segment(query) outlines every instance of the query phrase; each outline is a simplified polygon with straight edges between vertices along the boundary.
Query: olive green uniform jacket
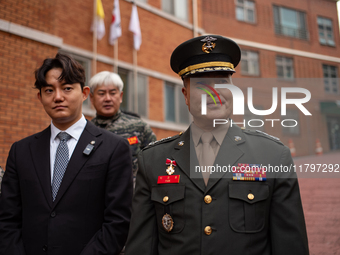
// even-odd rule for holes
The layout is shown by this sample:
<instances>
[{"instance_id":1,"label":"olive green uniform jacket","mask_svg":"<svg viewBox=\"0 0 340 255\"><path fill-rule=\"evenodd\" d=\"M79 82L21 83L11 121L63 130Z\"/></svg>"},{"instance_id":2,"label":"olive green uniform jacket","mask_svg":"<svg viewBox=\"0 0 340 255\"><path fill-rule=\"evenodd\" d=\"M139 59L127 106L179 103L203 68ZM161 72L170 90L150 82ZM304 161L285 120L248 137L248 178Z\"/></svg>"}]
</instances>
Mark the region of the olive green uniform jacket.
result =
<instances>
[{"instance_id":1,"label":"olive green uniform jacket","mask_svg":"<svg viewBox=\"0 0 340 255\"><path fill-rule=\"evenodd\" d=\"M202 178L197 179L190 178L190 170L198 164L196 154L191 150L192 161L190 166L190 146L194 146L190 138L190 127L183 135L157 142L144 149L139 155L139 169L133 205L133 211L128 240L126 247L126 255L167 255L171 254L176 255L217 255L221 254L236 255L309 255L305 223L297 179L293 170L289 173L267 173L267 181L233 181L231 173L212 173L206 188ZM290 167L293 163L289 149L279 141L267 135L253 131L241 130L237 125L229 128L228 132L219 150L215 163L221 166L236 165L240 163ZM158 177L166 175L166 158L177 161L174 175L180 175L180 183L157 184ZM173 228L170 232L166 231L162 224L162 219L165 214L169 214L173 221ZM212 202L206 203L204 198L208 195L212 197ZM212 231L209 235L206 227L210 227ZM248 199L248 194L253 194L252 200ZM169 200L164 199L166 195Z\"/></svg>"}]
</instances>

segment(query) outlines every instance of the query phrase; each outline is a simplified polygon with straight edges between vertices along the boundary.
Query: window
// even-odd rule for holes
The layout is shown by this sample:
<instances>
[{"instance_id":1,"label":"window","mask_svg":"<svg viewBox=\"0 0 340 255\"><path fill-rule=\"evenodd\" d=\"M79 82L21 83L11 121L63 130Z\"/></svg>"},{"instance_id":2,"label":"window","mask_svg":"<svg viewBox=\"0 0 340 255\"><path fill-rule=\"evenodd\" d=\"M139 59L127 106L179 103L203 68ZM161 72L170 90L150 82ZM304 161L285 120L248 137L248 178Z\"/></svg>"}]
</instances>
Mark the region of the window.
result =
<instances>
[{"instance_id":1,"label":"window","mask_svg":"<svg viewBox=\"0 0 340 255\"><path fill-rule=\"evenodd\" d=\"M162 10L177 17L178 18L187 21L188 19L188 13L187 4L187 0L162 0Z\"/></svg>"},{"instance_id":2,"label":"window","mask_svg":"<svg viewBox=\"0 0 340 255\"><path fill-rule=\"evenodd\" d=\"M327 65L323 65L324 86L324 89L326 93L332 93L337 94L339 90L338 81L337 67L335 66Z\"/></svg>"},{"instance_id":3,"label":"window","mask_svg":"<svg viewBox=\"0 0 340 255\"><path fill-rule=\"evenodd\" d=\"M137 82L138 86L137 87L138 91L137 92L138 102L137 111L135 111L135 102L134 98L135 92L133 78L133 73L134 72L119 68L118 72L124 84L123 92L123 101L120 106L120 109L124 111L129 111L134 112L138 114L143 117L148 117L148 103L147 105L148 99L148 80L146 76L139 74L137 76Z\"/></svg>"},{"instance_id":4,"label":"window","mask_svg":"<svg viewBox=\"0 0 340 255\"><path fill-rule=\"evenodd\" d=\"M293 59L291 58L279 56L276 57L277 74L278 78L284 79L287 80L293 80L294 78Z\"/></svg>"},{"instance_id":5,"label":"window","mask_svg":"<svg viewBox=\"0 0 340 255\"><path fill-rule=\"evenodd\" d=\"M284 121L282 127L282 132L283 134L292 135L299 135L300 133L299 122L300 124L299 117L299 110L293 109L286 109L286 115L281 117L281 121L285 120Z\"/></svg>"},{"instance_id":6,"label":"window","mask_svg":"<svg viewBox=\"0 0 340 255\"><path fill-rule=\"evenodd\" d=\"M255 23L255 4L253 1L245 0L236 0L236 16L237 20L244 21L252 23Z\"/></svg>"},{"instance_id":7,"label":"window","mask_svg":"<svg viewBox=\"0 0 340 255\"><path fill-rule=\"evenodd\" d=\"M321 17L318 17L317 19L319 35L319 40L320 44L326 45L335 46L335 44L333 35L332 22L330 19Z\"/></svg>"},{"instance_id":8,"label":"window","mask_svg":"<svg viewBox=\"0 0 340 255\"><path fill-rule=\"evenodd\" d=\"M257 52L245 50L242 50L241 53L241 74L246 75L254 75L258 76L259 74L259 56Z\"/></svg>"},{"instance_id":9,"label":"window","mask_svg":"<svg viewBox=\"0 0 340 255\"><path fill-rule=\"evenodd\" d=\"M282 7L274 6L274 15L275 29L275 33L278 34L293 37L307 40L308 38L308 33L306 23L305 13L291 9L286 8Z\"/></svg>"},{"instance_id":10,"label":"window","mask_svg":"<svg viewBox=\"0 0 340 255\"><path fill-rule=\"evenodd\" d=\"M165 102L165 119L166 121L178 123L183 124L189 124L190 120L188 108L185 103L184 97L181 91L181 86L173 83L167 82L165 82L165 88L164 92Z\"/></svg>"}]
</instances>

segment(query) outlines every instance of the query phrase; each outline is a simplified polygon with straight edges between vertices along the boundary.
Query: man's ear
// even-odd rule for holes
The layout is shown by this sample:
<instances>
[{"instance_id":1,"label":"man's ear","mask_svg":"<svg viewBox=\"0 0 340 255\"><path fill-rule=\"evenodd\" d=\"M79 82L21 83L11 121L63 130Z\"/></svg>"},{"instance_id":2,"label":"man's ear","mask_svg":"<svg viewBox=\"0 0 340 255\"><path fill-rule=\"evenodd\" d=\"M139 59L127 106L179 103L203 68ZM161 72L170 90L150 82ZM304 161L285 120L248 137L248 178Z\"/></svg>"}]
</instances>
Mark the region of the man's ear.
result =
<instances>
[{"instance_id":1,"label":"man's ear","mask_svg":"<svg viewBox=\"0 0 340 255\"><path fill-rule=\"evenodd\" d=\"M40 90L37 94L37 96L38 100L42 103L41 93Z\"/></svg>"},{"instance_id":2,"label":"man's ear","mask_svg":"<svg viewBox=\"0 0 340 255\"><path fill-rule=\"evenodd\" d=\"M185 102L187 106L189 106L189 102L188 97L189 96L188 93L187 87L183 87L182 90L182 92L185 98Z\"/></svg>"},{"instance_id":3,"label":"man's ear","mask_svg":"<svg viewBox=\"0 0 340 255\"><path fill-rule=\"evenodd\" d=\"M124 102L123 101L123 91L121 91L120 94L120 103Z\"/></svg>"},{"instance_id":4,"label":"man's ear","mask_svg":"<svg viewBox=\"0 0 340 255\"><path fill-rule=\"evenodd\" d=\"M83 100L84 102L87 98L90 92L90 88L87 86L86 85L83 89L82 93L83 95ZM91 99L91 96L90 97ZM91 101L92 103L92 100Z\"/></svg>"}]
</instances>

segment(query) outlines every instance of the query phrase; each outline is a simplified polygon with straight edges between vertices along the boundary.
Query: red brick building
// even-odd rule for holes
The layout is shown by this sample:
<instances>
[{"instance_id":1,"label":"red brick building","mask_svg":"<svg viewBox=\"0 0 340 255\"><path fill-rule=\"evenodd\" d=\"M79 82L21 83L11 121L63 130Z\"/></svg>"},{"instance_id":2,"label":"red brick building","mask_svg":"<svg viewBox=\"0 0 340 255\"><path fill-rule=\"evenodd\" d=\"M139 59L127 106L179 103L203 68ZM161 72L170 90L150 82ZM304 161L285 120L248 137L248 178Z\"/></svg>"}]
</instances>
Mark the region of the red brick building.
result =
<instances>
[{"instance_id":1,"label":"red brick building","mask_svg":"<svg viewBox=\"0 0 340 255\"><path fill-rule=\"evenodd\" d=\"M106 36L97 42L97 55L93 50L93 35L90 29L93 17L93 0L54 1L32 0L0 1L0 113L0 165L4 167L11 143L43 129L51 122L36 98L37 91L33 89L34 79L33 73L46 57L52 57L59 51L71 54L85 66L88 80L93 73L105 70L113 70L118 65L118 71L125 83L123 109L136 111L150 124L158 139L173 135L186 128L191 121L181 94L181 80L170 68L169 61L171 53L178 44L197 35L206 34L220 34L234 39L242 48L242 60L233 79L234 83L242 89L247 100L247 87L254 87L254 108L263 110L270 109L272 102L271 97L272 87L277 87L279 92L279 104L277 110L269 116L255 116L246 109L245 116L235 116L235 121L239 122L257 119L264 121L264 126L258 128L279 138L288 145L288 138L293 140L298 156L310 154L314 154L316 138L320 139L324 151L340 149L340 90L339 85L340 43L336 1L327 0L277 1L261 0L134 0L137 6L142 34L142 44L137 56L137 66L133 61L133 35L128 29L132 6L131 0L120 0L122 36L118 39L118 58L108 40L113 0L102 0L105 13ZM310 101L304 105L313 116L306 116L294 105L287 105L287 116L280 116L280 95L281 87L304 87L312 93ZM285 128L279 123L284 119L294 119L298 121L297 127ZM96 114L87 101L84 107L84 114L90 119ZM137 74L138 90L134 87L134 70ZM265 119L276 119L274 127ZM138 103L134 101L137 92ZM258 125L258 120L250 123ZM302 95L292 94L296 98Z\"/></svg>"}]
</instances>

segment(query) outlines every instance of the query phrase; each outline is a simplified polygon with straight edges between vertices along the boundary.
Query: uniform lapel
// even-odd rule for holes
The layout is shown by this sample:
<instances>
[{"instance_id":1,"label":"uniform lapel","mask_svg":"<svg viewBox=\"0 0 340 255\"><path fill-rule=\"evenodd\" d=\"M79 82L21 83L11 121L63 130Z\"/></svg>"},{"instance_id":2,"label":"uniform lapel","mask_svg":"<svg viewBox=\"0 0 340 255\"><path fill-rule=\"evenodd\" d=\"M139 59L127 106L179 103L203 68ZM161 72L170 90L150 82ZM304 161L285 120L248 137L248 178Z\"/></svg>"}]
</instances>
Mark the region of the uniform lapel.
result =
<instances>
[{"instance_id":1,"label":"uniform lapel","mask_svg":"<svg viewBox=\"0 0 340 255\"><path fill-rule=\"evenodd\" d=\"M52 206L51 176L50 169L50 139L51 133L50 126L40 133L36 134L35 139L30 145L30 149L31 155L38 178L41 185L48 204L51 208Z\"/></svg>"},{"instance_id":2,"label":"uniform lapel","mask_svg":"<svg viewBox=\"0 0 340 255\"><path fill-rule=\"evenodd\" d=\"M219 171L212 173L209 179L207 187L205 192L208 192L223 176L227 178L231 177L233 173L228 172L231 167L244 153L237 145L241 144L245 142L245 137L242 131L239 127L235 126L230 127L225 138L224 139L214 163L214 167L218 164L221 168L224 166L229 167L227 172Z\"/></svg>"},{"instance_id":3,"label":"uniform lapel","mask_svg":"<svg viewBox=\"0 0 340 255\"><path fill-rule=\"evenodd\" d=\"M177 144L174 149L173 155L172 156L175 160L177 164L181 169L189 178L196 186L204 192L205 188L205 184L204 183L203 178L193 178L190 176L190 172L194 173L195 169L196 168L194 167L199 165L197 157L195 152L194 145L193 141L190 138L190 128L183 133L184 134L180 137L180 141L184 141L184 145L182 146L181 146ZM192 150L189 149L192 148Z\"/></svg>"},{"instance_id":4,"label":"uniform lapel","mask_svg":"<svg viewBox=\"0 0 340 255\"><path fill-rule=\"evenodd\" d=\"M92 157L96 150L100 145L102 143L102 139L99 137L102 133L99 128L95 127L93 124L88 121L86 126L75 148L71 157L65 173L55 201L54 200L53 207L56 206L76 177L79 172L83 167L89 158ZM94 147L92 151L89 155L84 154L83 152L88 144L89 144L94 140Z\"/></svg>"}]
</instances>

